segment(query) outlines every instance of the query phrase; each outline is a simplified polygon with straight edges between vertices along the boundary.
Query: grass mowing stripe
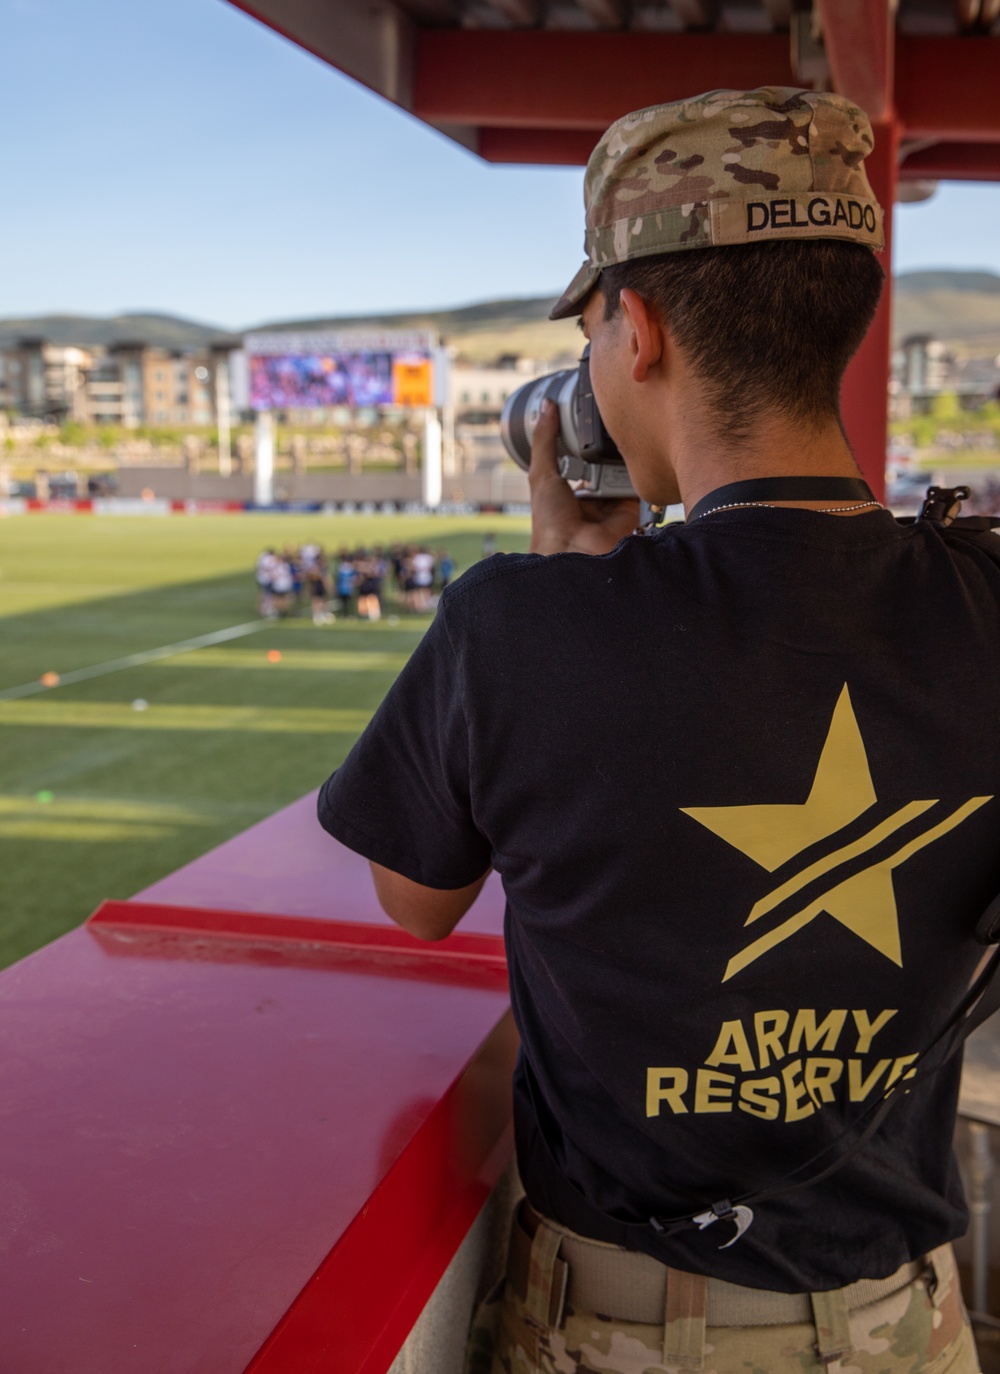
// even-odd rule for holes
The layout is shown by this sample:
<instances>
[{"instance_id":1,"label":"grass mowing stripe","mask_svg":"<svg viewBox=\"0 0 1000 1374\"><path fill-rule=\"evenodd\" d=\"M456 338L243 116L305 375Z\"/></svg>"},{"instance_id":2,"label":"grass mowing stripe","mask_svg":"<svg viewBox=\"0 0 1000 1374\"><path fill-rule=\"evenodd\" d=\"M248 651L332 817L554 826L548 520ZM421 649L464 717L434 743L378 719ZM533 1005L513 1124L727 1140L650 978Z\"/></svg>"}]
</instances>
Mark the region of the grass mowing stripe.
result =
<instances>
[{"instance_id":1,"label":"grass mowing stripe","mask_svg":"<svg viewBox=\"0 0 1000 1374\"><path fill-rule=\"evenodd\" d=\"M165 666L172 668L214 670L218 669L260 671L274 676L284 671L297 670L332 672L376 672L397 674L405 665L410 655L409 650L402 652L326 649L298 650L281 649L279 660L269 662L263 649L203 649L193 654L171 659Z\"/></svg>"},{"instance_id":2,"label":"grass mowing stripe","mask_svg":"<svg viewBox=\"0 0 1000 1374\"><path fill-rule=\"evenodd\" d=\"M52 731L59 729L109 729L147 732L170 731L220 731L269 734L360 734L374 714L375 705L369 709L345 707L303 707L278 705L168 704L150 706L139 713L127 702L83 701L68 698L61 701L47 700L0 704L0 727L40 727Z\"/></svg>"},{"instance_id":3,"label":"grass mowing stripe","mask_svg":"<svg viewBox=\"0 0 1000 1374\"><path fill-rule=\"evenodd\" d=\"M39 680L0 691L0 700L15 700L55 690L56 687L69 685L216 644L244 636L259 630L272 622L257 620L168 645L141 652L103 663L61 674L57 683L47 684Z\"/></svg>"},{"instance_id":4,"label":"grass mowing stripe","mask_svg":"<svg viewBox=\"0 0 1000 1374\"><path fill-rule=\"evenodd\" d=\"M36 794L0 794L0 823L11 817L20 818L42 814L49 817L132 823L136 822L194 826L213 824L217 818L217 807L198 809L189 805L167 802L148 802L132 797L63 797L40 800Z\"/></svg>"}]
</instances>

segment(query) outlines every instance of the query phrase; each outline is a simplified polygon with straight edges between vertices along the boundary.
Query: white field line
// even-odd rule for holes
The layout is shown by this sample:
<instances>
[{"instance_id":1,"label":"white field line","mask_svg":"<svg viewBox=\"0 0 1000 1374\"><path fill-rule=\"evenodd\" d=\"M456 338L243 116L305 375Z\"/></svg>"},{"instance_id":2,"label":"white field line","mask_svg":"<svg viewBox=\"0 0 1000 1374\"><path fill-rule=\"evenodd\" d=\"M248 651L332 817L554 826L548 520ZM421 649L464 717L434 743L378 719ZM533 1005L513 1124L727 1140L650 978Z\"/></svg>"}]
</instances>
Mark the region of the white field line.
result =
<instances>
[{"instance_id":1,"label":"white field line","mask_svg":"<svg viewBox=\"0 0 1000 1374\"><path fill-rule=\"evenodd\" d=\"M61 674L57 683L46 685L38 680L0 691L0 700L14 700L54 690L58 687L76 683L212 645L246 636L259 630L273 622L258 620L217 631L173 644L144 651L114 660Z\"/></svg>"}]
</instances>

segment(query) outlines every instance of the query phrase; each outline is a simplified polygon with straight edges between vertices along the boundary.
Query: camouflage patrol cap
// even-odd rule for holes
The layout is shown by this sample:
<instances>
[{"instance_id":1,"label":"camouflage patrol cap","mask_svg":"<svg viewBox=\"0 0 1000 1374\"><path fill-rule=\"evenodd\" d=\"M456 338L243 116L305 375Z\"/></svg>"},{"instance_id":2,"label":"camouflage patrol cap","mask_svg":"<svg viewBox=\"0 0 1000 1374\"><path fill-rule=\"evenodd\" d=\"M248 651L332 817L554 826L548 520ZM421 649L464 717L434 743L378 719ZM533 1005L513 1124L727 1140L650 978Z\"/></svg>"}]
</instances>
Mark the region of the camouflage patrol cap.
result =
<instances>
[{"instance_id":1,"label":"camouflage patrol cap","mask_svg":"<svg viewBox=\"0 0 1000 1374\"><path fill-rule=\"evenodd\" d=\"M764 87L745 92L717 90L683 101L651 107L623 116L608 129L589 159L585 179L586 232L584 245L588 258L550 314L553 320L579 314L603 267L639 258L686 249L752 243L767 239L838 239L883 248L882 212L868 182L863 163L874 144L869 120L860 108L839 95L782 87Z\"/></svg>"}]
</instances>

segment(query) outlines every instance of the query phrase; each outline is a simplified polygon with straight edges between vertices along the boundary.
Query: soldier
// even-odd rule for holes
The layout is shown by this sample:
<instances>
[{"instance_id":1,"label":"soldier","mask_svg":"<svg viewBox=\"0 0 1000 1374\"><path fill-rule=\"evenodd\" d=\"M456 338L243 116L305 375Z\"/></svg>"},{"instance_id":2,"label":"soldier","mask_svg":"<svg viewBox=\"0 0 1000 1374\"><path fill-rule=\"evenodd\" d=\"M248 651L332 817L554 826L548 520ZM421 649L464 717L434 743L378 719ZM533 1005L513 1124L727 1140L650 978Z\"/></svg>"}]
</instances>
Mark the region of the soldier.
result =
<instances>
[{"instance_id":1,"label":"soldier","mask_svg":"<svg viewBox=\"0 0 1000 1374\"><path fill-rule=\"evenodd\" d=\"M581 316L597 403L640 495L657 507L683 501L687 522L634 538L635 505L577 501L557 474L555 411L536 428L532 456L533 553L483 561L444 592L436 620L344 766L321 791L320 821L370 860L383 909L425 939L447 936L495 867L505 884L511 996L522 1044L514 1088L518 1162L528 1198L514 1219L506 1280L478 1317L469 1368L491 1374L884 1371L971 1374L978 1364L949 1246L968 1220L952 1152L959 1062L914 1078L917 1058L960 1003L978 961L975 921L1000 886L996 793L1000 792L1000 562L993 534L958 535L928 521L899 526L859 476L839 419L839 383L875 312L881 288L881 214L863 170L873 137L864 113L839 96L786 89L713 93L625 116L601 140L586 171L587 260L552 314Z\"/></svg>"}]
</instances>

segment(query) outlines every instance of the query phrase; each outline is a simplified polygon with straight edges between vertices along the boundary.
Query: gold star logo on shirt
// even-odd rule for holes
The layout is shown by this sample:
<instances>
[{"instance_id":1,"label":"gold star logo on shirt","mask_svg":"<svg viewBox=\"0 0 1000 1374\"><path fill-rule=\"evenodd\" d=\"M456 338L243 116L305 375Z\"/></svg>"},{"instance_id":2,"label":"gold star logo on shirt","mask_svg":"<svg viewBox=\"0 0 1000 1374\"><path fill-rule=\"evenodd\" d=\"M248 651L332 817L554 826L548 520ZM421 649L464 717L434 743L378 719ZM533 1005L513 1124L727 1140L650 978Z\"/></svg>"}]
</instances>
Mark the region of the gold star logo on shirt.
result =
<instances>
[{"instance_id":1,"label":"gold star logo on shirt","mask_svg":"<svg viewBox=\"0 0 1000 1374\"><path fill-rule=\"evenodd\" d=\"M992 797L974 797L928 829L914 835L888 855L838 881L835 871L876 847L939 803L937 799L909 802L855 840L833 849L783 881L755 904L744 924L753 924L827 874L833 875L832 885L741 950L727 965L724 982L825 912L901 968L902 964L899 923L891 872L917 852L957 826ZM808 796L802 804L762 804L681 808L689 816L770 872L854 822L877 801L863 742L846 683L837 702Z\"/></svg>"}]
</instances>

